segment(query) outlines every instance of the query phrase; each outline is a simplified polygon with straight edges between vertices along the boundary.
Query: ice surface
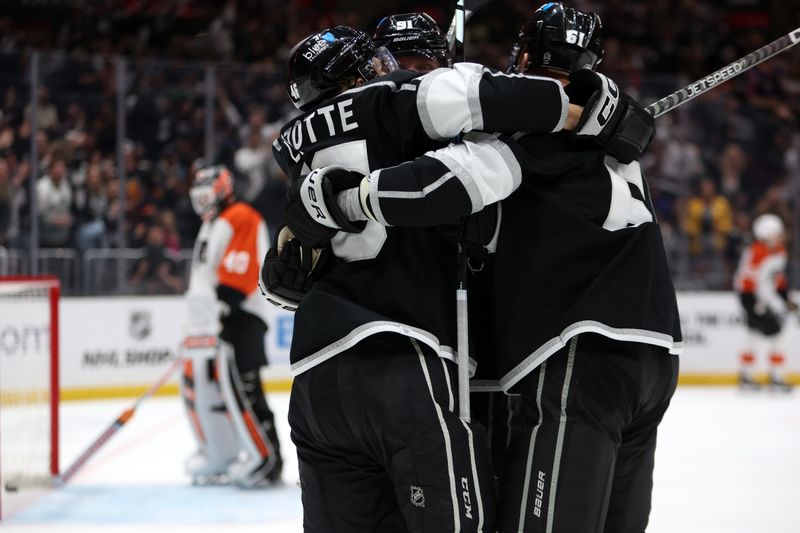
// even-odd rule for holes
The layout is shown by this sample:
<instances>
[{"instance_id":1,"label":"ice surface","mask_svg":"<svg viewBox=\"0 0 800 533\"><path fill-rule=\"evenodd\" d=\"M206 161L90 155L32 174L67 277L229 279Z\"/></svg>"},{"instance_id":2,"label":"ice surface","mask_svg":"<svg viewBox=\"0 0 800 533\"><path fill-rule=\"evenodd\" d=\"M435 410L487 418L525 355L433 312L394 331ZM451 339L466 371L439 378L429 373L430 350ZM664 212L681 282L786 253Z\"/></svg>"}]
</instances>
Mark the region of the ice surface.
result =
<instances>
[{"instance_id":1,"label":"ice surface","mask_svg":"<svg viewBox=\"0 0 800 533\"><path fill-rule=\"evenodd\" d=\"M271 394L270 399L279 419L278 428L287 460L284 487L245 492L231 487L192 487L181 466L193 446L181 404L176 397L150 399L140 407L135 416L66 487L41 493L22 490L13 497L15 508L2 523L2 532L93 533L107 532L198 533L225 531L271 533L296 533L302 531L300 492L297 486L297 467L289 438L286 417L288 395ZM660 431L650 533L737 533L742 532L797 533L800 529L800 518L794 506L800 493L800 394L742 393L730 388L697 388L680 387ZM66 402L62 407L62 459L65 467L131 401ZM3 494L4 513L8 513L9 494Z\"/></svg>"}]
</instances>

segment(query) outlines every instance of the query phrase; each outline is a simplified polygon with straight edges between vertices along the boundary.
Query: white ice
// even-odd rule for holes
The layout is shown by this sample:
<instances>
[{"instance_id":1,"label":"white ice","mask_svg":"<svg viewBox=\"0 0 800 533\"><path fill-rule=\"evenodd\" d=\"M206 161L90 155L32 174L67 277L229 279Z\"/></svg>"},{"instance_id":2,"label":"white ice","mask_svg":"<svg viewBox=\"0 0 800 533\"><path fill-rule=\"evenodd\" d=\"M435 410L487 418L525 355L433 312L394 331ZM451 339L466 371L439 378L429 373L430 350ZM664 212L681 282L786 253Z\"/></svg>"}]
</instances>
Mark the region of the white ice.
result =
<instances>
[{"instance_id":1,"label":"white ice","mask_svg":"<svg viewBox=\"0 0 800 533\"><path fill-rule=\"evenodd\" d=\"M192 487L181 466L193 445L181 405L176 397L151 399L138 409L135 416L66 487L38 494L22 490L13 497L16 509L1 523L3 532L92 533L140 532L201 533L221 531L283 533L302 532L300 492L297 486L297 468L288 434L286 419L288 395L274 394L269 397L280 419L278 428L287 462L284 487L257 491L243 491L228 487ZM795 507L800 491L800 394L741 393L731 388L684 388L679 388L660 430L650 533L737 533L742 532L799 533L800 518ZM62 405L62 465L67 465L131 401L71 402ZM7 513L8 494L2 496Z\"/></svg>"}]
</instances>

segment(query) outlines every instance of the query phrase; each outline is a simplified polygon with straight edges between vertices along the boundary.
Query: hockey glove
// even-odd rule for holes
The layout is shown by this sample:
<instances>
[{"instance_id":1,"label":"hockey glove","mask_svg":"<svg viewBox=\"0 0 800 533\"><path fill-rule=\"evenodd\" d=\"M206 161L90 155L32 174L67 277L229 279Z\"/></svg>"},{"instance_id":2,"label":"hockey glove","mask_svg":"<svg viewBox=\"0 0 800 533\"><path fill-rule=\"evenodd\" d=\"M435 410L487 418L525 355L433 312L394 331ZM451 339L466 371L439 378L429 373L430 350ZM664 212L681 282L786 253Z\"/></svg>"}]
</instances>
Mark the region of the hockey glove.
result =
<instances>
[{"instance_id":1,"label":"hockey glove","mask_svg":"<svg viewBox=\"0 0 800 533\"><path fill-rule=\"evenodd\" d=\"M312 248L321 248L326 246L338 231L353 233L360 233L365 228L365 222L351 222L336 201L338 193L347 189L359 187L363 175L338 166L330 166L314 170L303 179L292 184L284 202L284 216L287 225L302 244Z\"/></svg>"},{"instance_id":2,"label":"hockey glove","mask_svg":"<svg viewBox=\"0 0 800 533\"><path fill-rule=\"evenodd\" d=\"M259 287L262 293L269 302L277 306L290 311L296 310L305 294L309 291L320 274L327 255L327 250L314 250L301 244L287 227L283 227L279 233L277 245L270 248L265 258L259 281Z\"/></svg>"},{"instance_id":3,"label":"hockey glove","mask_svg":"<svg viewBox=\"0 0 800 533\"><path fill-rule=\"evenodd\" d=\"M630 97L620 92L616 84L604 75L588 70L578 70L569 76L570 83L564 89L570 99L570 103L584 106L584 111L575 129L575 135L595 137L597 143L609 154L622 163L627 164L639 158L651 141L655 133L654 118L643 107Z\"/></svg>"}]
</instances>

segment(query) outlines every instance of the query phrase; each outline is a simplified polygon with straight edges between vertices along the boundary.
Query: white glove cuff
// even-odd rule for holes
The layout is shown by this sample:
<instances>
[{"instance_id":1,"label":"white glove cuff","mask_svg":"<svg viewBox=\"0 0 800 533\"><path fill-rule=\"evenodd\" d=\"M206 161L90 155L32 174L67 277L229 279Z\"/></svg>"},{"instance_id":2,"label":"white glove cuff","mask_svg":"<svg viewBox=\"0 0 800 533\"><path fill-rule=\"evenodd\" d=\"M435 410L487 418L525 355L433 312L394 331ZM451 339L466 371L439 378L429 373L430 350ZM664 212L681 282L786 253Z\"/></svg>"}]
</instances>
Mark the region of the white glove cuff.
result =
<instances>
[{"instance_id":1,"label":"white glove cuff","mask_svg":"<svg viewBox=\"0 0 800 533\"><path fill-rule=\"evenodd\" d=\"M322 185L325 178L324 169L316 169L307 175L302 184L300 191L300 195L305 209L316 222L324 226L334 229L340 229L332 217L326 204Z\"/></svg>"}]
</instances>

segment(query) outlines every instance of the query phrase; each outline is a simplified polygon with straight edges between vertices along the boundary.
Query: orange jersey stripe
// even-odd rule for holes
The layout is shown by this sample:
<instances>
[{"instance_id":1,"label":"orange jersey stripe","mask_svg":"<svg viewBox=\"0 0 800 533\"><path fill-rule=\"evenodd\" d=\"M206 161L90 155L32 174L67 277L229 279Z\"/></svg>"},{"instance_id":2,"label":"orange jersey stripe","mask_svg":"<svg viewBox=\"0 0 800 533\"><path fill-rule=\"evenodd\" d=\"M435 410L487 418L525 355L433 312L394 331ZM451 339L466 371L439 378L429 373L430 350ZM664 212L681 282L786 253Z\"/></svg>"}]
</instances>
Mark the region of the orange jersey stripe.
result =
<instances>
[{"instance_id":1,"label":"orange jersey stripe","mask_svg":"<svg viewBox=\"0 0 800 533\"><path fill-rule=\"evenodd\" d=\"M784 245L772 250L770 250L764 243L757 241L748 247L742 257L737 274L736 287L740 292L747 293L755 293L758 289L757 285L758 281L758 274L762 264L768 257L779 254L787 254ZM785 274L781 273L776 278L776 288L779 290L786 288L787 281Z\"/></svg>"}]
</instances>

